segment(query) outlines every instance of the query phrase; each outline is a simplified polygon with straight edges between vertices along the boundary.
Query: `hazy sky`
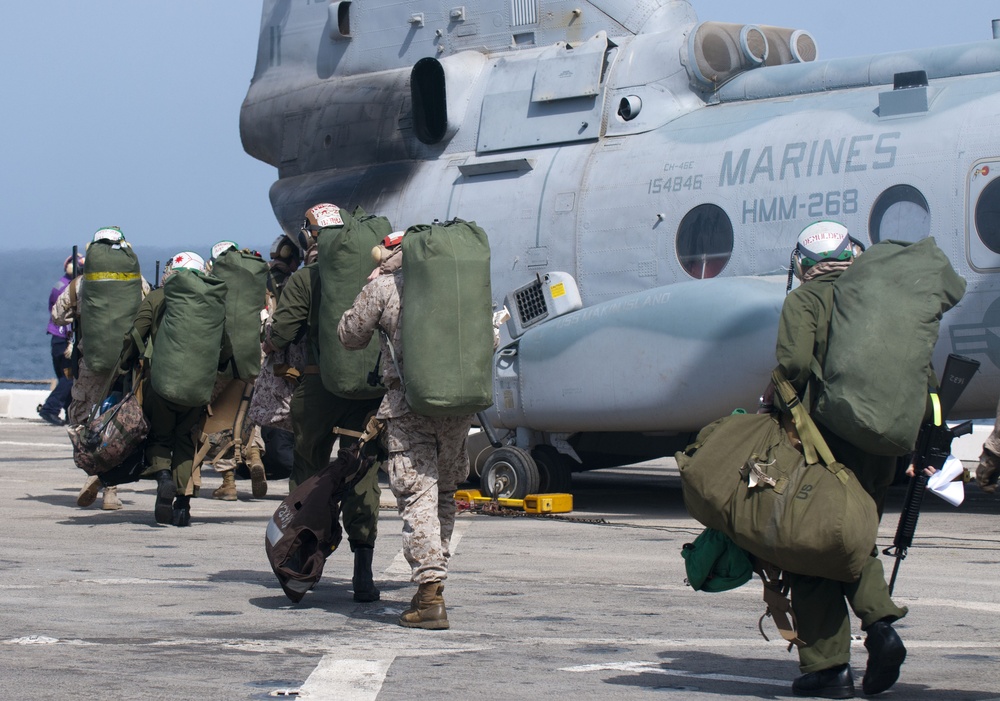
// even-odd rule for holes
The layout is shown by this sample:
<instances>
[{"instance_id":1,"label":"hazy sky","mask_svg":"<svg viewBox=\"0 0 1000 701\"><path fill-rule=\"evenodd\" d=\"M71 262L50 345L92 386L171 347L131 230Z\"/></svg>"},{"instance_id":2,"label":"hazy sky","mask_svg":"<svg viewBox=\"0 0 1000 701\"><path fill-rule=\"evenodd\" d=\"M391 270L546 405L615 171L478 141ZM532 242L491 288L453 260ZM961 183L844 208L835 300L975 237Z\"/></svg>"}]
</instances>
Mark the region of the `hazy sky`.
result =
<instances>
[{"instance_id":1,"label":"hazy sky","mask_svg":"<svg viewBox=\"0 0 1000 701\"><path fill-rule=\"evenodd\" d=\"M266 251L278 231L267 197L277 171L245 155L239 140L238 115L254 66L262 5L254 0L43 0L14 0L4 6L4 37L0 44L0 190L0 234L9 249L83 245L100 226L119 225L134 244L205 248L225 237ZM794 27L812 32L823 59L991 39L991 20L1000 16L1000 2L979 0L927 3L897 0L818 2L807 0L693 0L700 19Z\"/></svg>"}]
</instances>

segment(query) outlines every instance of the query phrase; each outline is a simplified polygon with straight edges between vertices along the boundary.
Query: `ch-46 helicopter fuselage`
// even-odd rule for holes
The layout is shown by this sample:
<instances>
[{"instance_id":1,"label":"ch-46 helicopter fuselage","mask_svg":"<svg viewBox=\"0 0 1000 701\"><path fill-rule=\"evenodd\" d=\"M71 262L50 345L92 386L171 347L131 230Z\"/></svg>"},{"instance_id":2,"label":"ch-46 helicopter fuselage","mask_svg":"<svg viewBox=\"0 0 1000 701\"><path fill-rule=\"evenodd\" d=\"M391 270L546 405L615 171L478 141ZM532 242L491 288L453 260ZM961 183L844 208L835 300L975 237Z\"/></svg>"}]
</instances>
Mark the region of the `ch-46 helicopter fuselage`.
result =
<instances>
[{"instance_id":1,"label":"ch-46 helicopter fuselage","mask_svg":"<svg viewBox=\"0 0 1000 701\"><path fill-rule=\"evenodd\" d=\"M513 313L495 360L495 404L488 416L508 439L548 465L557 454L583 458L587 468L660 455L683 445L693 431L738 407L753 408L774 364L774 344L790 251L801 228L817 219L839 219L863 242L933 236L969 284L965 299L944 317L934 361L939 369L951 351L978 359L983 366L954 412L971 418L993 415L1000 383L1000 147L1000 41L820 62L808 33L765 26L699 23L687 0L556 2L513 0L452 5L439 2L265 0L256 72L241 113L241 134L248 153L279 168L270 201L284 230L296 230L307 207L322 200L386 215L396 227L457 217L478 222L491 236L493 297Z\"/></svg>"}]
</instances>

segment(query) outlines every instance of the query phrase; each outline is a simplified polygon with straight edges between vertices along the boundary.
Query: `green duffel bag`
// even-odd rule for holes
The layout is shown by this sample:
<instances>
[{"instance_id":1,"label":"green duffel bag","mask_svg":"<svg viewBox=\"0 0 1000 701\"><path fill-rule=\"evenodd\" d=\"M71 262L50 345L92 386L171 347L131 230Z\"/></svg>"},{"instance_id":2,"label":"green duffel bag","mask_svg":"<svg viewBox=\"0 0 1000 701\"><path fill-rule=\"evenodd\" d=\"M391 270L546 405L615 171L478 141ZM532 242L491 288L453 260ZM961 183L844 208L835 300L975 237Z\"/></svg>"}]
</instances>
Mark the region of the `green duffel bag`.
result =
<instances>
[{"instance_id":1,"label":"green duffel bag","mask_svg":"<svg viewBox=\"0 0 1000 701\"><path fill-rule=\"evenodd\" d=\"M368 374L377 367L380 344L376 334L366 348L358 351L348 351L340 342L337 335L337 327L344 312L351 307L375 266L370 251L393 231L389 220L385 217L368 215L359 207L350 215L341 209L342 227L328 227L318 238L318 256L321 291L318 334L319 348L313 349L319 363L322 383L329 392L346 399L368 399L382 396L385 388L368 384Z\"/></svg>"},{"instance_id":2,"label":"green duffel bag","mask_svg":"<svg viewBox=\"0 0 1000 701\"><path fill-rule=\"evenodd\" d=\"M413 226L408 229L402 239L404 286L401 315L406 401L414 413L432 417L469 415L488 408L492 403L492 374L493 340L489 242L486 233L475 223L457 219L443 224Z\"/></svg>"},{"instance_id":3,"label":"green duffel bag","mask_svg":"<svg viewBox=\"0 0 1000 701\"><path fill-rule=\"evenodd\" d=\"M212 275L226 283L226 298L225 327L231 341L235 366L240 379L251 381L260 374L261 350L260 333L261 321L260 314L266 303L266 289L268 273L268 265L257 252L230 250L221 255L213 264Z\"/></svg>"},{"instance_id":4,"label":"green duffel bag","mask_svg":"<svg viewBox=\"0 0 1000 701\"><path fill-rule=\"evenodd\" d=\"M786 571L847 582L856 581L875 544L878 525L877 507L851 471L833 458L814 425L801 436L808 459L792 443L776 414L734 414L710 424L699 433L695 442L676 455L686 508L696 520L729 536L741 549ZM805 425L797 416L797 426Z\"/></svg>"},{"instance_id":5,"label":"green duffel bag","mask_svg":"<svg viewBox=\"0 0 1000 701\"><path fill-rule=\"evenodd\" d=\"M226 302L226 285L221 279L188 269L177 269L164 284L164 310L153 345L150 367L152 388L163 398L181 406L192 407L204 406L209 403L217 374L225 322Z\"/></svg>"},{"instance_id":6,"label":"green duffel bag","mask_svg":"<svg viewBox=\"0 0 1000 701\"><path fill-rule=\"evenodd\" d=\"M916 242L882 241L868 248L835 282L828 343L822 370L822 387L812 412L814 419L861 449L874 455L899 456L913 450L925 411L932 356L943 314L957 304L964 294L966 283L931 237Z\"/></svg>"},{"instance_id":7,"label":"green duffel bag","mask_svg":"<svg viewBox=\"0 0 1000 701\"><path fill-rule=\"evenodd\" d=\"M92 243L86 252L80 298L80 353L85 357L87 366L93 372L104 373L116 368L121 350L122 340L131 327L134 316L142 300L142 282L139 262L129 243L99 240Z\"/></svg>"}]
</instances>

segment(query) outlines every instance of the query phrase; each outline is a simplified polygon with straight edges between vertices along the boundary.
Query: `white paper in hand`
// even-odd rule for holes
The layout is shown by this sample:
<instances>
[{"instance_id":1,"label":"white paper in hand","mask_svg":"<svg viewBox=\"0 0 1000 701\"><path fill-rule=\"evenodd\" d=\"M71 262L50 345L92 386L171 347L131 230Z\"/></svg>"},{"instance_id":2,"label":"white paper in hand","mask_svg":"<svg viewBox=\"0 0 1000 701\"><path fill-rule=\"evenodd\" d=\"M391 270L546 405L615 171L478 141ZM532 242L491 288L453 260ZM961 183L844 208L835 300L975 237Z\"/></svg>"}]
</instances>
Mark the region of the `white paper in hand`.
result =
<instances>
[{"instance_id":1,"label":"white paper in hand","mask_svg":"<svg viewBox=\"0 0 1000 701\"><path fill-rule=\"evenodd\" d=\"M960 505L964 499L964 483L961 478L964 468L962 463L954 455L949 455L942 468L928 479L927 487L936 495L954 506Z\"/></svg>"}]
</instances>

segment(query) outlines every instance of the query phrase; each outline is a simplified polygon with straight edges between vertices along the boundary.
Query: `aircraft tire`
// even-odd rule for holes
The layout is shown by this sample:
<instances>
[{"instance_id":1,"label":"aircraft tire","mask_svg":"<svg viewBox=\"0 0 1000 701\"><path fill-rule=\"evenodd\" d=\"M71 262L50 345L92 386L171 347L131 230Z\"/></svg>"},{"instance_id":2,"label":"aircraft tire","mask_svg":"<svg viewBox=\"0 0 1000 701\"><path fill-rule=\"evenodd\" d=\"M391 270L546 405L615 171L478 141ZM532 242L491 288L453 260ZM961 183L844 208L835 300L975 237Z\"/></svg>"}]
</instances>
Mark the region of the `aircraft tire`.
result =
<instances>
[{"instance_id":1,"label":"aircraft tire","mask_svg":"<svg viewBox=\"0 0 1000 701\"><path fill-rule=\"evenodd\" d=\"M487 459L482 470L480 489L484 496L501 498L522 499L529 494L538 493L540 479L538 468L530 453L515 446L505 446L495 450Z\"/></svg>"},{"instance_id":2,"label":"aircraft tire","mask_svg":"<svg viewBox=\"0 0 1000 701\"><path fill-rule=\"evenodd\" d=\"M470 433L467 442L467 448L470 464L470 472L468 480L478 484L480 480L486 460L495 449L491 445L487 436L484 431Z\"/></svg>"},{"instance_id":3,"label":"aircraft tire","mask_svg":"<svg viewBox=\"0 0 1000 701\"><path fill-rule=\"evenodd\" d=\"M566 456L559 453L553 446L539 445L533 450L532 455L537 465L540 478L539 493L566 493L570 491L572 484L572 471Z\"/></svg>"}]
</instances>

